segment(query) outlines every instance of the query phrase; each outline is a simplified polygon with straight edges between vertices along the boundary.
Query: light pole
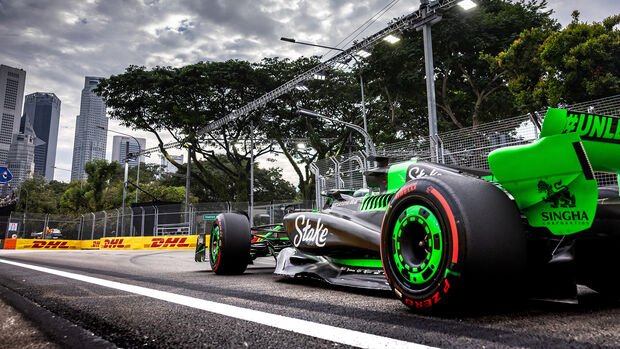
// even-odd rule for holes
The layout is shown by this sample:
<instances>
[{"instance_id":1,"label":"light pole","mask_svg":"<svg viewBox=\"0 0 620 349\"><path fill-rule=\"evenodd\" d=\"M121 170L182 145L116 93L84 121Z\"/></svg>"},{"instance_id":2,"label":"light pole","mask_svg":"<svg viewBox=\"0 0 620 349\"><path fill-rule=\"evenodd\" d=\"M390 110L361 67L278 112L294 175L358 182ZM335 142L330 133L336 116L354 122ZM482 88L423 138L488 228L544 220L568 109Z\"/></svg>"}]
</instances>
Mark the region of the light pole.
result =
<instances>
[{"instance_id":1,"label":"light pole","mask_svg":"<svg viewBox=\"0 0 620 349\"><path fill-rule=\"evenodd\" d=\"M363 135L365 142L368 146L369 150L371 156L376 155L376 149L374 143L371 138L369 134L362 128L354 124L347 122L328 117L306 109L301 109L301 108L297 110L297 114L324 119L334 123L339 123L357 131Z\"/></svg>"},{"instance_id":2,"label":"light pole","mask_svg":"<svg viewBox=\"0 0 620 349\"><path fill-rule=\"evenodd\" d=\"M189 206L191 178L191 149L188 143L184 145L187 149L187 153L186 176L186 182L185 205L185 212L186 220L189 224L190 223L189 212Z\"/></svg>"},{"instance_id":3,"label":"light pole","mask_svg":"<svg viewBox=\"0 0 620 349\"><path fill-rule=\"evenodd\" d=\"M249 211L250 221L250 226L255 226L253 225L254 211L254 171L253 166L254 168L254 125L252 120L250 123L250 136L251 148L250 178L250 207Z\"/></svg>"},{"instance_id":4,"label":"light pole","mask_svg":"<svg viewBox=\"0 0 620 349\"><path fill-rule=\"evenodd\" d=\"M368 156L376 156L376 149L374 143L371 138L367 131L360 127L354 124L347 122L331 118L314 112L306 109L298 109L297 114L324 119L334 123L339 123L344 125L357 131L363 135L365 142ZM362 176L362 185L365 189L367 186L366 177ZM367 160L363 162L365 171L368 167Z\"/></svg>"},{"instance_id":5,"label":"light pole","mask_svg":"<svg viewBox=\"0 0 620 349\"><path fill-rule=\"evenodd\" d=\"M141 165L140 155L137 155L137 173L136 186L135 199L135 203L138 203L138 191L140 171L140 163ZM130 137L135 141L139 149L138 154L140 154L142 149L139 141L132 135L113 130L107 129L110 132ZM125 187L123 197L123 208L126 195L125 190L127 186L128 168L127 170L128 164L128 160L129 156L126 156L125 163L126 163L125 176L125 180L124 185ZM106 128L100 126L96 126L101 129L106 130ZM128 153L128 155L132 153ZM127 149L128 151L128 144Z\"/></svg>"},{"instance_id":6,"label":"light pole","mask_svg":"<svg viewBox=\"0 0 620 349\"><path fill-rule=\"evenodd\" d=\"M442 20L442 15L438 10L443 6L437 1L429 2L429 0L420 0L420 20L413 26L417 31L422 30L423 34L426 81L427 93L428 120L429 128L429 137L431 157L431 161L438 162L438 154L439 150L438 143L436 104L433 57L432 50L432 45L431 26ZM467 10L477 6L472 0L462 0L457 2L463 9Z\"/></svg>"},{"instance_id":7,"label":"light pole","mask_svg":"<svg viewBox=\"0 0 620 349\"><path fill-rule=\"evenodd\" d=\"M363 121L363 128L367 133L367 121L365 104L364 85L362 74L360 68L359 75L361 94L362 111ZM329 46L310 43L306 42L298 41L293 38L281 37L281 40L292 43L310 46L322 48L325 48L342 52L346 50L343 49ZM356 64L361 67L359 60L352 54L350 54L350 57L355 60ZM366 142L365 147L366 154L369 154L369 148Z\"/></svg>"}]
</instances>

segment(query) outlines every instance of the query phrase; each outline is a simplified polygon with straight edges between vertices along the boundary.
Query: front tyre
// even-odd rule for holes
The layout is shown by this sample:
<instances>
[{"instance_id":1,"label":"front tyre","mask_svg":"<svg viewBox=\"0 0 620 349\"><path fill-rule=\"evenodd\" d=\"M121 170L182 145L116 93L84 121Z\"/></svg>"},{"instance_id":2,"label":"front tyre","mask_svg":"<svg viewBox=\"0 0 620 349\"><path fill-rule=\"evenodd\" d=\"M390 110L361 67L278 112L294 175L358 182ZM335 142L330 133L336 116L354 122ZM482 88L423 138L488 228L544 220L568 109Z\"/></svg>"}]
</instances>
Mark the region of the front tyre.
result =
<instances>
[{"instance_id":1,"label":"front tyre","mask_svg":"<svg viewBox=\"0 0 620 349\"><path fill-rule=\"evenodd\" d=\"M445 174L440 176L416 179L403 186L395 195L385 214L381 230L381 257L388 282L402 302L413 309L426 310L484 302L507 296L511 286L520 283L526 260L524 232L519 213L513 202L499 189L487 182L475 178L458 175Z\"/></svg>"},{"instance_id":2,"label":"front tyre","mask_svg":"<svg viewBox=\"0 0 620 349\"><path fill-rule=\"evenodd\" d=\"M223 213L217 216L210 238L209 253L209 259L212 270L217 274L226 275L242 274L246 269L249 261L251 237L249 222L246 216L235 213Z\"/></svg>"}]
</instances>

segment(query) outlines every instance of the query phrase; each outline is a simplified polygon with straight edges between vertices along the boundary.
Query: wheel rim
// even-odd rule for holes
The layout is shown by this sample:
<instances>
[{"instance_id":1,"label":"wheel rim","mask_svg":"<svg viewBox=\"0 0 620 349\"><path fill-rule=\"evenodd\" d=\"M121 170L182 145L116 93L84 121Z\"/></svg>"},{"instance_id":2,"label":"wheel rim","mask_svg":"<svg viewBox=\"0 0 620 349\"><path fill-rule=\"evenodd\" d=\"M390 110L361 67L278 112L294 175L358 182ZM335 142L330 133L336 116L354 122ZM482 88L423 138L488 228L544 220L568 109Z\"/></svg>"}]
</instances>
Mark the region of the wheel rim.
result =
<instances>
[{"instance_id":1,"label":"wheel rim","mask_svg":"<svg viewBox=\"0 0 620 349\"><path fill-rule=\"evenodd\" d=\"M399 276L407 283L419 286L426 283L438 274L444 251L444 244L438 219L427 206L415 205L407 208L397 219L392 236L392 246L394 254L394 262Z\"/></svg>"},{"instance_id":2,"label":"wheel rim","mask_svg":"<svg viewBox=\"0 0 620 349\"><path fill-rule=\"evenodd\" d=\"M214 263L217 263L219 257L220 249L220 231L218 226L216 226L213 230L211 234L211 241L210 245L211 259Z\"/></svg>"}]
</instances>

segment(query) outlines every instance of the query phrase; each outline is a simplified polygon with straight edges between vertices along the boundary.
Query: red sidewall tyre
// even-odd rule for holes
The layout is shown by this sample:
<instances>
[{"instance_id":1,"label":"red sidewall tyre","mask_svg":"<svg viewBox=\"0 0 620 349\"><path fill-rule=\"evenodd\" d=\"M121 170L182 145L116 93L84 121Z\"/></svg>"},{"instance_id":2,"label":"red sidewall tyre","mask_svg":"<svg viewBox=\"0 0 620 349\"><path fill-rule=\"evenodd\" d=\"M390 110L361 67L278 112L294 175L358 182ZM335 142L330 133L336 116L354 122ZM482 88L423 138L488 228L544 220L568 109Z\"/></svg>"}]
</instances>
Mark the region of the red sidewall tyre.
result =
<instances>
[{"instance_id":1,"label":"red sidewall tyre","mask_svg":"<svg viewBox=\"0 0 620 349\"><path fill-rule=\"evenodd\" d=\"M209 252L209 259L212 270L217 274L226 275L241 274L246 270L250 256L251 235L249 222L246 216L235 213L224 213L217 216L210 239Z\"/></svg>"},{"instance_id":2,"label":"red sidewall tyre","mask_svg":"<svg viewBox=\"0 0 620 349\"><path fill-rule=\"evenodd\" d=\"M413 309L425 311L449 307L458 307L466 303L490 301L507 297L511 290L517 290L514 285L521 282L526 263L525 236L520 216L515 204L499 189L490 183L475 178L459 175L445 174L440 176L418 178L408 183L396 193L385 214L381 230L380 245L382 262L388 282L402 302ZM409 224L418 222L416 218L407 218L411 207L423 207L425 214L435 217L440 230L439 236L433 235L430 239L435 241L432 248L423 244L429 239L405 239L406 234L414 234L414 229L394 231L401 226L404 219L409 219ZM426 275L412 273L423 267L430 267ZM426 246L424 251L417 246Z\"/></svg>"}]
</instances>

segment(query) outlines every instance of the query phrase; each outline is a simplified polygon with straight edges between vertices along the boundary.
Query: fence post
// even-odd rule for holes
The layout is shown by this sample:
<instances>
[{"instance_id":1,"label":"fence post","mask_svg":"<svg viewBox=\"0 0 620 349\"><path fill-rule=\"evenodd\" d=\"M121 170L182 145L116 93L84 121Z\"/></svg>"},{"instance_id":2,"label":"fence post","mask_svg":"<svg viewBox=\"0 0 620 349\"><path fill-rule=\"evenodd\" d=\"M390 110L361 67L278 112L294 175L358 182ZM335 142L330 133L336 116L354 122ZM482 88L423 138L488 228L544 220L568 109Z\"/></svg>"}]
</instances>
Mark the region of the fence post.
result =
<instances>
[{"instance_id":1,"label":"fence post","mask_svg":"<svg viewBox=\"0 0 620 349\"><path fill-rule=\"evenodd\" d=\"M153 236L157 236L158 217L158 208L157 206L153 206L154 208L154 216L153 223L154 221L153 228Z\"/></svg>"},{"instance_id":2,"label":"fence post","mask_svg":"<svg viewBox=\"0 0 620 349\"><path fill-rule=\"evenodd\" d=\"M129 208L131 209L130 222L130 236L133 236L133 208Z\"/></svg>"},{"instance_id":3,"label":"fence post","mask_svg":"<svg viewBox=\"0 0 620 349\"><path fill-rule=\"evenodd\" d=\"M141 206L140 205L141 211L141 236L144 236L144 232L145 218L145 212L143 207Z\"/></svg>"},{"instance_id":4,"label":"fence post","mask_svg":"<svg viewBox=\"0 0 620 349\"><path fill-rule=\"evenodd\" d=\"M27 235L26 234L26 212L22 213L23 236Z\"/></svg>"},{"instance_id":5,"label":"fence post","mask_svg":"<svg viewBox=\"0 0 620 349\"><path fill-rule=\"evenodd\" d=\"M80 216L79 230L78 233L78 240L82 240L83 238L83 230L84 220L84 216L82 213Z\"/></svg>"},{"instance_id":6,"label":"fence post","mask_svg":"<svg viewBox=\"0 0 620 349\"><path fill-rule=\"evenodd\" d=\"M340 167L340 163L334 158L336 157L330 157L330 160L334 163L335 169L335 181L336 189L341 189Z\"/></svg>"},{"instance_id":7,"label":"fence post","mask_svg":"<svg viewBox=\"0 0 620 349\"><path fill-rule=\"evenodd\" d=\"M193 227L195 226L196 218L196 209L193 204L190 204L191 211L190 218L189 235L192 235Z\"/></svg>"},{"instance_id":8,"label":"fence post","mask_svg":"<svg viewBox=\"0 0 620 349\"><path fill-rule=\"evenodd\" d=\"M47 221L46 223L46 219L44 216L43 223L43 227L41 231L42 231L42 240L45 236L46 225Z\"/></svg>"},{"instance_id":9,"label":"fence post","mask_svg":"<svg viewBox=\"0 0 620 349\"><path fill-rule=\"evenodd\" d=\"M273 224L274 222L274 217L275 205L273 203L273 199L271 202L269 216L270 219L269 224Z\"/></svg>"},{"instance_id":10,"label":"fence post","mask_svg":"<svg viewBox=\"0 0 620 349\"><path fill-rule=\"evenodd\" d=\"M322 192L321 183L321 179L320 170L317 165L313 163L310 167L311 172L313 172L315 176L315 200L317 208L318 209L322 206L321 203L321 190Z\"/></svg>"},{"instance_id":11,"label":"fence post","mask_svg":"<svg viewBox=\"0 0 620 349\"><path fill-rule=\"evenodd\" d=\"M120 210L118 209L116 209L117 215L116 228L115 233L115 237L118 237L119 224L120 216Z\"/></svg>"},{"instance_id":12,"label":"fence post","mask_svg":"<svg viewBox=\"0 0 620 349\"><path fill-rule=\"evenodd\" d=\"M12 212L11 210L9 218L7 222L6 232L5 235L5 239L8 239L9 229L12 217Z\"/></svg>"},{"instance_id":13,"label":"fence post","mask_svg":"<svg viewBox=\"0 0 620 349\"><path fill-rule=\"evenodd\" d=\"M107 213L106 211L102 211L104 212L104 217L103 234L104 239L106 235L107 221Z\"/></svg>"},{"instance_id":14,"label":"fence post","mask_svg":"<svg viewBox=\"0 0 620 349\"><path fill-rule=\"evenodd\" d=\"M367 158L367 154L362 153L361 155L362 163L362 187L364 188L368 188L367 181L366 177L365 172L368 171L369 167Z\"/></svg>"},{"instance_id":15,"label":"fence post","mask_svg":"<svg viewBox=\"0 0 620 349\"><path fill-rule=\"evenodd\" d=\"M93 216L93 220L91 232L91 239L89 240L94 240L94 233L95 229L96 217L94 212L91 212L92 216Z\"/></svg>"}]
</instances>

